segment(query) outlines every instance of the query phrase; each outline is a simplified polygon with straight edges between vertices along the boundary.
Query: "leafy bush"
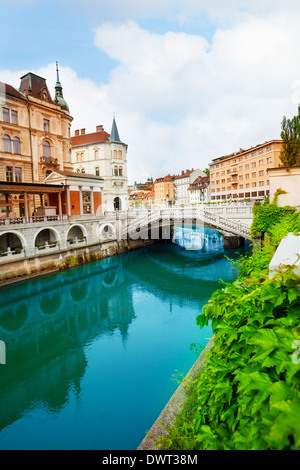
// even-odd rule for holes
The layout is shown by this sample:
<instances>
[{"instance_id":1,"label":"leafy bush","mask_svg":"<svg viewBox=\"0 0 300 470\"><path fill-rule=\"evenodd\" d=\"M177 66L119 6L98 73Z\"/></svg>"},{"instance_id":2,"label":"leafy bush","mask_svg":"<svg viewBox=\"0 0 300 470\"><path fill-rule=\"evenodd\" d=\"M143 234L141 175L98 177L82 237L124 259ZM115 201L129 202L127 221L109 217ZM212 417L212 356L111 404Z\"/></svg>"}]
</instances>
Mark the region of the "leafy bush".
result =
<instances>
[{"instance_id":1,"label":"leafy bush","mask_svg":"<svg viewBox=\"0 0 300 470\"><path fill-rule=\"evenodd\" d=\"M251 233L253 236L255 232L260 232L265 233L270 231L273 227L279 223L284 219L289 216L295 213L295 209L289 206L279 207L275 204L271 204L265 205L256 204L253 208L253 222L251 228Z\"/></svg>"},{"instance_id":2,"label":"leafy bush","mask_svg":"<svg viewBox=\"0 0 300 470\"><path fill-rule=\"evenodd\" d=\"M207 355L205 368L191 385L189 397L174 426L169 429L168 435L160 440L158 445L162 449L197 449L235 449L299 449L300 442L300 366L292 360L294 342L300 339L300 280L291 268L277 275L273 280L269 280L267 267L274 252L274 247L266 247L257 255L242 259L240 267L240 275L236 281L215 292L197 319L200 328L211 321L215 333L214 340L215 345Z\"/></svg>"}]
</instances>

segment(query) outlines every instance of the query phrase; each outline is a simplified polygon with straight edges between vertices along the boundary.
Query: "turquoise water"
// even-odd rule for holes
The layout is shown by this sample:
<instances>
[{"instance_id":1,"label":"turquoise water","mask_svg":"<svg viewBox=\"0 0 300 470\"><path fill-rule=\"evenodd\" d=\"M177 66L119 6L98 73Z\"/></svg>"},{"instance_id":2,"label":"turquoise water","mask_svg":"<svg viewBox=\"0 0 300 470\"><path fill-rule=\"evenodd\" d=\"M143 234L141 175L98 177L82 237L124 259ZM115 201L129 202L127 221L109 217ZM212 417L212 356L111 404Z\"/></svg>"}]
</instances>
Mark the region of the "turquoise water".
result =
<instances>
[{"instance_id":1,"label":"turquoise water","mask_svg":"<svg viewBox=\"0 0 300 470\"><path fill-rule=\"evenodd\" d=\"M0 449L72 449L127 450L136 449L178 385L176 378L186 374L196 359L195 351L189 348L192 343L205 345L213 334L209 326L200 331L196 324L196 317L214 290L219 287L219 280L232 281L238 273L224 257L222 243L208 251L188 251L178 245L164 244L151 247L21 283L0 290L0 339L6 343L6 364L0 366ZM235 250L225 254L236 257Z\"/></svg>"}]
</instances>

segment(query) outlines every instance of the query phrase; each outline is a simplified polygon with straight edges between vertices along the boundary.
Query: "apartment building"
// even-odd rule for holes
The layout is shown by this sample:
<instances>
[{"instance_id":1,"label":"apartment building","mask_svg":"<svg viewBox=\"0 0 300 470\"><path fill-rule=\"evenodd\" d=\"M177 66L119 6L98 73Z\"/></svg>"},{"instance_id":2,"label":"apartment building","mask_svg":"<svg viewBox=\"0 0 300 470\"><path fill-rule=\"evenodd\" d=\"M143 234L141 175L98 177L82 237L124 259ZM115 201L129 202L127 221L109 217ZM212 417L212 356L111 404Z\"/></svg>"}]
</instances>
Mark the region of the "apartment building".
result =
<instances>
[{"instance_id":1,"label":"apartment building","mask_svg":"<svg viewBox=\"0 0 300 470\"><path fill-rule=\"evenodd\" d=\"M210 201L210 183L209 176L204 176L206 177L199 176L190 186L188 189L189 195L189 204L195 204L206 203Z\"/></svg>"},{"instance_id":2,"label":"apartment building","mask_svg":"<svg viewBox=\"0 0 300 470\"><path fill-rule=\"evenodd\" d=\"M211 201L234 199L252 198L256 199L263 198L269 195L270 191L270 185L267 169L280 166L280 153L282 145L282 140L272 140L246 150L240 149L240 151L232 154L214 159L209 165L210 175Z\"/></svg>"},{"instance_id":3,"label":"apartment building","mask_svg":"<svg viewBox=\"0 0 300 470\"><path fill-rule=\"evenodd\" d=\"M155 197L154 199L155 205L159 207L167 205L173 205L175 200L174 197L174 180L175 176L167 175L167 176L155 179L154 186Z\"/></svg>"},{"instance_id":4,"label":"apartment building","mask_svg":"<svg viewBox=\"0 0 300 470\"><path fill-rule=\"evenodd\" d=\"M188 169L181 171L181 174L175 176L174 181L174 187L175 205L188 205L190 202L190 195L188 190L191 184L199 177L204 177L205 173L199 169Z\"/></svg>"}]
</instances>

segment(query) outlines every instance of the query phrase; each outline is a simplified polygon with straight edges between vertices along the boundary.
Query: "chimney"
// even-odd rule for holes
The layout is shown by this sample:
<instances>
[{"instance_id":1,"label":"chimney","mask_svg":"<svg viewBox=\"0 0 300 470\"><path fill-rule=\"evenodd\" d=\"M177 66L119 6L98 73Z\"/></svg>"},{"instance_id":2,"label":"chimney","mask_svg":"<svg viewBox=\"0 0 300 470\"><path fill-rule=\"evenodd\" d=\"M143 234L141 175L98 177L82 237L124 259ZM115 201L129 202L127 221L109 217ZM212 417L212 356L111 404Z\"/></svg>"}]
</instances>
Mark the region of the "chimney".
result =
<instances>
[{"instance_id":1,"label":"chimney","mask_svg":"<svg viewBox=\"0 0 300 470\"><path fill-rule=\"evenodd\" d=\"M97 132L105 130L103 129L103 125L98 125L97 127L96 125L96 130Z\"/></svg>"},{"instance_id":2,"label":"chimney","mask_svg":"<svg viewBox=\"0 0 300 470\"><path fill-rule=\"evenodd\" d=\"M78 136L79 134L79 130L75 130L75 136Z\"/></svg>"},{"instance_id":3,"label":"chimney","mask_svg":"<svg viewBox=\"0 0 300 470\"><path fill-rule=\"evenodd\" d=\"M83 129L81 129L81 135L84 135L85 133L85 128Z\"/></svg>"}]
</instances>

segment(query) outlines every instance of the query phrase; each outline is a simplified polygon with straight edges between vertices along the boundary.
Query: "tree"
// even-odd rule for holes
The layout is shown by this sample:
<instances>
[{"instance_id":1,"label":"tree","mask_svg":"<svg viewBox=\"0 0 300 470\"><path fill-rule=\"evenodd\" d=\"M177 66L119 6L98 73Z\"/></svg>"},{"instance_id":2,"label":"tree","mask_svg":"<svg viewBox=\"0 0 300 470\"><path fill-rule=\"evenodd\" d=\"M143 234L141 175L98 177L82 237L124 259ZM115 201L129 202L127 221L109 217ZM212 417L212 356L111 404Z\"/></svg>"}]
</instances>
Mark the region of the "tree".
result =
<instances>
[{"instance_id":1,"label":"tree","mask_svg":"<svg viewBox=\"0 0 300 470\"><path fill-rule=\"evenodd\" d=\"M283 142L282 147L280 154L280 160L284 166L294 166L298 164L300 152L300 104L298 110L298 115L293 117L292 119L288 119L284 116L281 126L282 130L281 133L281 137Z\"/></svg>"}]
</instances>

